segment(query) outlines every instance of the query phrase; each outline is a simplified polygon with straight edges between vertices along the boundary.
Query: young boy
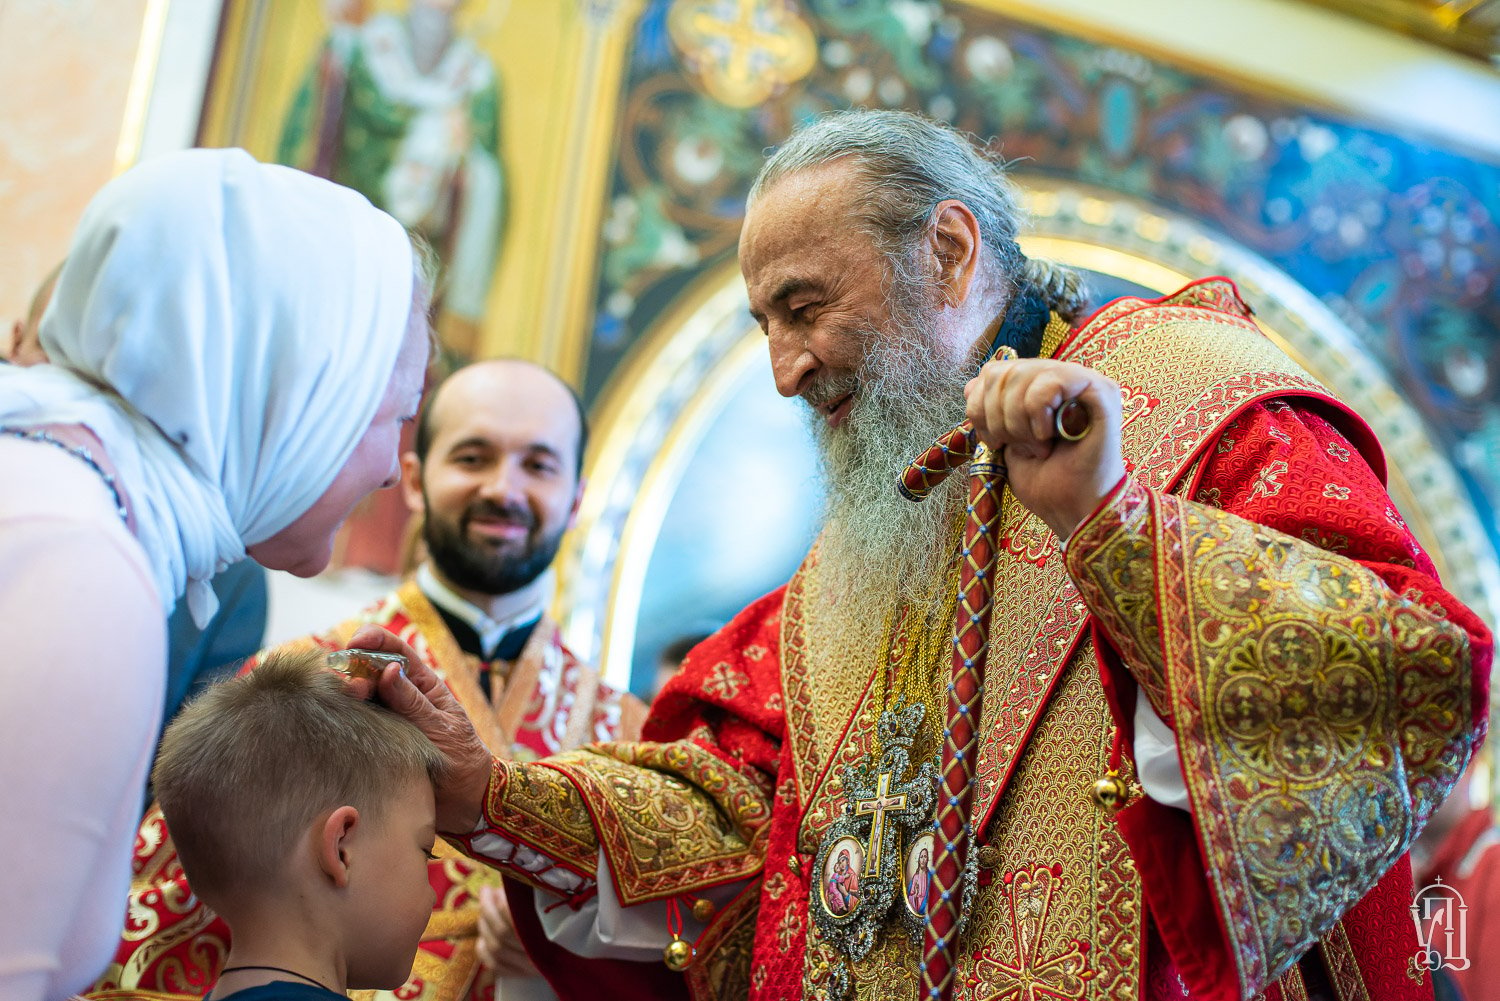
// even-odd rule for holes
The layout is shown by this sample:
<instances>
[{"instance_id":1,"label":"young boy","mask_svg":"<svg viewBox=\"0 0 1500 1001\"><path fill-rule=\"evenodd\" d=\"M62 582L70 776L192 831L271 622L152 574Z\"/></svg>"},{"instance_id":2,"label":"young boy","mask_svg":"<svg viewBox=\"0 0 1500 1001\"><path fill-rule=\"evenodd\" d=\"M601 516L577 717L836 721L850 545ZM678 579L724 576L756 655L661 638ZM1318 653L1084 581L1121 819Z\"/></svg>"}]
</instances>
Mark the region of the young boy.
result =
<instances>
[{"instance_id":1,"label":"young boy","mask_svg":"<svg viewBox=\"0 0 1500 1001\"><path fill-rule=\"evenodd\" d=\"M325 669L326 653L312 651L270 656L251 673L213 686L186 707L166 731L153 772L155 789L190 886L231 927L231 950L210 1001L343 1001L347 989L395 989L405 982L434 903L427 867L436 834L431 780L441 767L442 756L414 726L382 708L346 695L341 677Z\"/></svg>"}]
</instances>

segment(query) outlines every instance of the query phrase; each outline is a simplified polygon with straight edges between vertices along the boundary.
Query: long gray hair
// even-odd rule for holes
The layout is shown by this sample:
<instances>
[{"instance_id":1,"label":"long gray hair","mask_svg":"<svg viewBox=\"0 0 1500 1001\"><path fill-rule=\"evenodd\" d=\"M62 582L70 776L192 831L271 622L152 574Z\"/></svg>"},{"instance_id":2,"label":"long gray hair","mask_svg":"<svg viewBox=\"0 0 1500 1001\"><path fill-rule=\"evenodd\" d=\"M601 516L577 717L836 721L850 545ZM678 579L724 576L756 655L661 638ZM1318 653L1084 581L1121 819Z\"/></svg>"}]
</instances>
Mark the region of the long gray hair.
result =
<instances>
[{"instance_id":1,"label":"long gray hair","mask_svg":"<svg viewBox=\"0 0 1500 1001\"><path fill-rule=\"evenodd\" d=\"M1034 288L1048 307L1072 323L1082 318L1086 308L1086 292L1078 272L1054 263L1025 257L1016 240L1024 216L1013 184L1007 176L1004 163L981 150L970 138L945 125L902 110L853 110L826 114L797 129L764 164L748 193L751 204L782 177L847 157L866 183L859 219L888 259L893 277L909 279L913 248L931 225L937 204L950 198L966 205L978 221L982 241L1010 295L1027 285Z\"/></svg>"}]
</instances>

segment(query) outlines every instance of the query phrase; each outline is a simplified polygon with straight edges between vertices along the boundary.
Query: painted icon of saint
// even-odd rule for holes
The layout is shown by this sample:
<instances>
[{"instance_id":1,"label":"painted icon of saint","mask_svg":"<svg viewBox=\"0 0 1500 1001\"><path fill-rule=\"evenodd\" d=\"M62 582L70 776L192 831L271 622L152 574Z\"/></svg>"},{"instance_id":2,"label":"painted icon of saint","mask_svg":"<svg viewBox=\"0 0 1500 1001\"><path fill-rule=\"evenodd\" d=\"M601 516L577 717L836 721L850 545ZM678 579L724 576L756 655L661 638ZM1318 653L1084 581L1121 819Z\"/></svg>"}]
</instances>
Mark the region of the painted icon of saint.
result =
<instances>
[{"instance_id":1,"label":"painted icon of saint","mask_svg":"<svg viewBox=\"0 0 1500 1001\"><path fill-rule=\"evenodd\" d=\"M499 256L505 194L500 152L500 94L498 74L488 55L459 27L462 0L408 0L403 9L369 11L361 0L323 0L329 21L329 37L293 99L282 130L276 159L354 188L430 242L442 261L443 275L437 321L448 347L467 360L478 350L479 327Z\"/></svg>"},{"instance_id":2,"label":"painted icon of saint","mask_svg":"<svg viewBox=\"0 0 1500 1001\"><path fill-rule=\"evenodd\" d=\"M906 904L913 914L923 917L926 913L930 885L929 852L927 846L922 846L914 867L909 872L906 889Z\"/></svg>"},{"instance_id":3,"label":"painted icon of saint","mask_svg":"<svg viewBox=\"0 0 1500 1001\"><path fill-rule=\"evenodd\" d=\"M826 879L826 899L830 913L840 917L849 913L857 906L859 892L858 873L851 861L851 851L847 847L840 850L833 866Z\"/></svg>"}]
</instances>

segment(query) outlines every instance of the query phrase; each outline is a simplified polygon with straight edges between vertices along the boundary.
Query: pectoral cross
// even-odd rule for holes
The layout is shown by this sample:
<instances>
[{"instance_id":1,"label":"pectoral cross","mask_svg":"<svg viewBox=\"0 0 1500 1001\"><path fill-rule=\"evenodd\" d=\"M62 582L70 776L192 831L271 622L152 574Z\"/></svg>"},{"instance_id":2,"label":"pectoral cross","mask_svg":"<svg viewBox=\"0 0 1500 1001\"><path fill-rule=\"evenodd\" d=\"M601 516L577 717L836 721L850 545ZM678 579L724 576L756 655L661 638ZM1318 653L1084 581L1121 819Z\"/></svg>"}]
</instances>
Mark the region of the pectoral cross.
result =
<instances>
[{"instance_id":1,"label":"pectoral cross","mask_svg":"<svg viewBox=\"0 0 1500 1001\"><path fill-rule=\"evenodd\" d=\"M866 877L877 877L880 873L880 864L886 813L906 811L908 799L905 793L891 794L890 789L891 773L881 773L878 777L876 793L873 798L856 801L855 815L873 815L869 845L866 855L866 864L862 875Z\"/></svg>"}]
</instances>

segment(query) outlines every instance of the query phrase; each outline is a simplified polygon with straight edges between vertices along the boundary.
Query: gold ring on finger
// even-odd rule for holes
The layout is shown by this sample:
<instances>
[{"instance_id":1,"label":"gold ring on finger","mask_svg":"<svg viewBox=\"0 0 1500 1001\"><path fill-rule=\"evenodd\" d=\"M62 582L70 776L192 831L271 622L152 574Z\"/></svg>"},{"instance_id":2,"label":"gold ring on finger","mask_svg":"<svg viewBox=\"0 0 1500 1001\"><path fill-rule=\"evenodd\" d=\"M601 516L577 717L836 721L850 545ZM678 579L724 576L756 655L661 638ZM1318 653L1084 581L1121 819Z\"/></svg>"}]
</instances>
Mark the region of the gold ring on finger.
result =
<instances>
[{"instance_id":1,"label":"gold ring on finger","mask_svg":"<svg viewBox=\"0 0 1500 1001\"><path fill-rule=\"evenodd\" d=\"M1054 418L1054 427L1058 437L1069 442L1076 442L1081 440L1087 435L1091 425L1090 415L1085 405L1079 399L1072 399L1064 403L1056 412Z\"/></svg>"}]
</instances>

